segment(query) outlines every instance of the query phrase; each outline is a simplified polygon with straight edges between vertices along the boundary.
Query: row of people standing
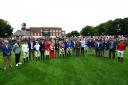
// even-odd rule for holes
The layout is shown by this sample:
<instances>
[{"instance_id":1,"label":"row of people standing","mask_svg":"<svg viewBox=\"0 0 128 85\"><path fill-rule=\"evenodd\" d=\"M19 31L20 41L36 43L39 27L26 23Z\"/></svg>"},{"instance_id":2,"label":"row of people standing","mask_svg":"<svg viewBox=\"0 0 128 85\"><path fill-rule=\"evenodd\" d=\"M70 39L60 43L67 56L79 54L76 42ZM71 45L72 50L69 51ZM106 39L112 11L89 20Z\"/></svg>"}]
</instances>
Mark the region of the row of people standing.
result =
<instances>
[{"instance_id":1,"label":"row of people standing","mask_svg":"<svg viewBox=\"0 0 128 85\"><path fill-rule=\"evenodd\" d=\"M80 57L78 56L83 55L88 52L90 54L95 53L97 58L99 56L104 56L115 59L115 55L116 49L117 47L118 53L118 61L123 61L123 57L124 51L126 47L122 39L118 44L116 40L111 38L107 40L100 38L101 39L88 38L90 39L82 38L77 38L75 39L63 39L59 40L51 39L47 40L49 39L43 40L29 40L25 42L24 41L22 45L18 39L14 45L10 45L10 43L6 40L5 39L4 43L0 46L3 52L4 60L4 64L5 68L4 68L5 70L7 66L11 66L11 58L12 48L15 54L15 58L16 66L18 66L23 63L20 62L21 50L23 51L23 59L24 63L34 60L39 61L37 60L51 59L55 57L61 57L59 58L70 56L75 56ZM96 50L95 51L95 52L92 51Z\"/></svg>"},{"instance_id":2,"label":"row of people standing","mask_svg":"<svg viewBox=\"0 0 128 85\"><path fill-rule=\"evenodd\" d=\"M0 45L0 48L3 54L4 67L5 71L8 67L12 67L12 51L14 52L15 56L15 62L16 66L18 66L23 63L20 62L21 53L22 54L21 52L23 52L23 59L24 63L26 63L32 60L36 60L36 61L40 59L42 59L40 60L44 59L45 54L46 55L46 59L49 59L50 56L50 60L51 59L52 59L54 55L54 45L53 43L48 41L43 42L39 41L41 42L37 41L27 41L22 43L24 44L21 44L21 41L17 40L16 41L14 45L11 45L9 41L7 40L3 40ZM47 55L51 55L49 56Z\"/></svg>"},{"instance_id":3,"label":"row of people standing","mask_svg":"<svg viewBox=\"0 0 128 85\"><path fill-rule=\"evenodd\" d=\"M15 60L16 66L18 66L23 63L20 62L21 52L23 52L23 59L24 63L34 60L39 61L37 60L42 60L46 58L47 59L51 59L55 57L61 57L59 58L63 57L70 56L75 53L76 53L76 56L80 56L80 50L81 46L80 39L77 39L74 43L71 39L65 40L67 39L64 39L56 41L54 40L40 40L34 41L36 40L30 40L23 42L23 43L22 45L20 40L16 40L15 44L13 45L12 46L8 40L4 40L1 44L0 47L3 53L4 61L4 69L5 69L10 66L12 66L11 63L12 49L15 55ZM72 49L75 48L76 48L76 50Z\"/></svg>"},{"instance_id":4,"label":"row of people standing","mask_svg":"<svg viewBox=\"0 0 128 85\"><path fill-rule=\"evenodd\" d=\"M54 44L52 41L40 40L42 41L33 41L25 42L22 46L23 55L24 57L23 58L24 62L28 62L29 61L37 59L36 60L36 61L41 60L43 60L46 56L46 59L50 59L48 58L52 59L54 56L54 47L55 49Z\"/></svg>"},{"instance_id":5,"label":"row of people standing","mask_svg":"<svg viewBox=\"0 0 128 85\"><path fill-rule=\"evenodd\" d=\"M124 43L124 39L119 39L117 42L117 39L111 38L110 38L107 40L103 39L105 38L99 38L101 39L97 39L93 40L95 39L90 39L88 42L88 49L91 50L94 48L95 48L95 51L96 57L100 56L109 57L109 59L112 59L110 58L115 59L116 54L116 50L117 52L118 56L117 54L118 60L119 61L123 61L124 50L126 49L126 44Z\"/></svg>"}]
</instances>

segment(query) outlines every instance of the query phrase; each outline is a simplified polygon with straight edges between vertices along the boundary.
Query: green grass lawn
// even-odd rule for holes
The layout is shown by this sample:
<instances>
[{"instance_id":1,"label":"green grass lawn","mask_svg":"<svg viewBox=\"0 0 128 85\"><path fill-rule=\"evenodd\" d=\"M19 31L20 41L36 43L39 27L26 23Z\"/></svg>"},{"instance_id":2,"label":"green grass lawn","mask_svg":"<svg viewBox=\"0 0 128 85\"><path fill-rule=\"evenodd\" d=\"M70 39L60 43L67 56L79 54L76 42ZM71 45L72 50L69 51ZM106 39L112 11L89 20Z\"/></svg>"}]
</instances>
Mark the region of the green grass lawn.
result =
<instances>
[{"instance_id":1,"label":"green grass lawn","mask_svg":"<svg viewBox=\"0 0 128 85\"><path fill-rule=\"evenodd\" d=\"M119 63L118 64L117 59L113 60L110 60L106 58L100 57L96 58L95 56L91 56L86 54L87 55L79 57L74 57L74 56L63 59L58 59L46 60L35 63L36 62L29 62L28 64L24 64L18 67L13 66L12 68L6 71L0 70L0 85L128 85L128 58L127 56L128 54L125 53L125 58L123 63ZM3 64L2 57L2 56L0 56L0 68L2 68L2 62ZM14 66L14 57L13 59L13 64Z\"/></svg>"}]
</instances>

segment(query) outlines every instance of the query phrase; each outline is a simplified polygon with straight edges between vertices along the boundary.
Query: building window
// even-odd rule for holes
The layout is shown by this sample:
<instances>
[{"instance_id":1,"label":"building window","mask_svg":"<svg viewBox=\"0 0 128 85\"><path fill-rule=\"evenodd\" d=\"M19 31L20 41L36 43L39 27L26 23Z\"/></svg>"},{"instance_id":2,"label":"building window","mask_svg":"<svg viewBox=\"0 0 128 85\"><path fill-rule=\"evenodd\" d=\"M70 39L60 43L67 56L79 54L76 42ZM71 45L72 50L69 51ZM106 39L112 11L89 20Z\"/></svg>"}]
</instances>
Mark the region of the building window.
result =
<instances>
[{"instance_id":1,"label":"building window","mask_svg":"<svg viewBox=\"0 0 128 85\"><path fill-rule=\"evenodd\" d=\"M61 30L58 31L61 32Z\"/></svg>"},{"instance_id":2,"label":"building window","mask_svg":"<svg viewBox=\"0 0 128 85\"><path fill-rule=\"evenodd\" d=\"M50 32L50 36L53 36L52 33L53 32Z\"/></svg>"},{"instance_id":3,"label":"building window","mask_svg":"<svg viewBox=\"0 0 128 85\"><path fill-rule=\"evenodd\" d=\"M39 36L40 36L39 32L38 35Z\"/></svg>"},{"instance_id":4,"label":"building window","mask_svg":"<svg viewBox=\"0 0 128 85\"><path fill-rule=\"evenodd\" d=\"M55 32L55 30L52 31Z\"/></svg>"},{"instance_id":5,"label":"building window","mask_svg":"<svg viewBox=\"0 0 128 85\"><path fill-rule=\"evenodd\" d=\"M59 33L59 36L61 36L61 33Z\"/></svg>"},{"instance_id":6,"label":"building window","mask_svg":"<svg viewBox=\"0 0 128 85\"><path fill-rule=\"evenodd\" d=\"M52 30L49 31L52 32Z\"/></svg>"},{"instance_id":7,"label":"building window","mask_svg":"<svg viewBox=\"0 0 128 85\"><path fill-rule=\"evenodd\" d=\"M56 30L56 32L59 32L59 30Z\"/></svg>"},{"instance_id":8,"label":"building window","mask_svg":"<svg viewBox=\"0 0 128 85\"><path fill-rule=\"evenodd\" d=\"M56 33L56 36L58 36L58 33Z\"/></svg>"},{"instance_id":9,"label":"building window","mask_svg":"<svg viewBox=\"0 0 128 85\"><path fill-rule=\"evenodd\" d=\"M54 31L53 36L55 36L55 32Z\"/></svg>"}]
</instances>

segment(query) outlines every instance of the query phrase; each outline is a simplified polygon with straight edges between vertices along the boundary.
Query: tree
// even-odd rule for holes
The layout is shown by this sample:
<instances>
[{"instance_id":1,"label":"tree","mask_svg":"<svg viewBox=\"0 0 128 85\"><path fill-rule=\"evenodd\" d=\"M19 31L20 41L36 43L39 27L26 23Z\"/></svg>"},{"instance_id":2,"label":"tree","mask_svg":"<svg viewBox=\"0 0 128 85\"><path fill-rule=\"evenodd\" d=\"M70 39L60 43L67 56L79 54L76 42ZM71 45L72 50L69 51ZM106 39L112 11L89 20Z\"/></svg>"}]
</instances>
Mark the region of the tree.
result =
<instances>
[{"instance_id":1,"label":"tree","mask_svg":"<svg viewBox=\"0 0 128 85\"><path fill-rule=\"evenodd\" d=\"M107 35L116 35L115 25L114 24L112 20L107 21L109 22L104 23L104 34Z\"/></svg>"},{"instance_id":2,"label":"tree","mask_svg":"<svg viewBox=\"0 0 128 85\"><path fill-rule=\"evenodd\" d=\"M80 36L80 33L77 31L72 31L71 33L67 33L66 36L67 37L76 37Z\"/></svg>"},{"instance_id":3,"label":"tree","mask_svg":"<svg viewBox=\"0 0 128 85\"><path fill-rule=\"evenodd\" d=\"M103 35L105 32L104 23L103 23L97 26L97 34L99 35Z\"/></svg>"},{"instance_id":4,"label":"tree","mask_svg":"<svg viewBox=\"0 0 128 85\"><path fill-rule=\"evenodd\" d=\"M0 20L0 37L4 37L2 38L8 37L12 35L13 29L9 23L8 22L8 21L1 19Z\"/></svg>"},{"instance_id":5,"label":"tree","mask_svg":"<svg viewBox=\"0 0 128 85\"><path fill-rule=\"evenodd\" d=\"M112 35L116 36L114 35L118 36L119 35L128 36L128 18L120 19L122 18L118 18L114 20L110 20L104 23L99 24L99 25L94 27L90 26L87 26L83 28L82 29L80 32L80 34L84 36L93 35Z\"/></svg>"},{"instance_id":6,"label":"tree","mask_svg":"<svg viewBox=\"0 0 128 85\"><path fill-rule=\"evenodd\" d=\"M67 33L66 36L67 37L71 37L71 33Z\"/></svg>"},{"instance_id":7,"label":"tree","mask_svg":"<svg viewBox=\"0 0 128 85\"><path fill-rule=\"evenodd\" d=\"M91 26L87 26L83 28L82 29L80 32L81 35L84 36L94 35L93 27Z\"/></svg>"},{"instance_id":8,"label":"tree","mask_svg":"<svg viewBox=\"0 0 128 85\"><path fill-rule=\"evenodd\" d=\"M76 37L80 36L80 33L77 31L72 31L71 33L71 37Z\"/></svg>"},{"instance_id":9,"label":"tree","mask_svg":"<svg viewBox=\"0 0 128 85\"><path fill-rule=\"evenodd\" d=\"M122 21L122 25L123 24L121 28L122 31L120 32L122 32L124 36L128 36L128 18L124 18Z\"/></svg>"}]
</instances>

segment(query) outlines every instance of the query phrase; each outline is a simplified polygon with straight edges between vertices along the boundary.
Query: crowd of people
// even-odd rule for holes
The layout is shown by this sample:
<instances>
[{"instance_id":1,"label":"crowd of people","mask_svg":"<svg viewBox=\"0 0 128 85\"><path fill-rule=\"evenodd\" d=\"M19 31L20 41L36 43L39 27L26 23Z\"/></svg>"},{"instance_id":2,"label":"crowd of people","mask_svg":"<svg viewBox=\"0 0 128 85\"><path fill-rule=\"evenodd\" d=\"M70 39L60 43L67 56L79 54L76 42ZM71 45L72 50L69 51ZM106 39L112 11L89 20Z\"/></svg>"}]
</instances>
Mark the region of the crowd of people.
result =
<instances>
[{"instance_id":1,"label":"crowd of people","mask_svg":"<svg viewBox=\"0 0 128 85\"><path fill-rule=\"evenodd\" d=\"M87 53L90 55L96 55L96 57L101 57L99 56L107 57L110 59L115 59L116 57L117 56L115 54L117 49L117 55L119 63L121 61L122 63L124 55L125 48L126 50L126 45L124 41L124 38L121 38L117 40L117 38L107 37L90 38L84 37L80 37L78 38L63 38L55 39L51 38L41 39L27 39L27 40L23 42L20 39L16 40L15 44L12 45L7 39L3 40L0 45L1 50L3 53L4 69L5 71L8 67L12 67L11 63L12 53L13 51L15 55L15 62L16 66L20 66L19 65L23 63L27 63L30 61L40 61L46 59L44 60L49 60L55 58L64 58L70 56L77 56L75 57L85 56L85 53ZM23 59L23 61L22 63L20 62L21 56ZM21 55L21 51L23 53L23 57Z\"/></svg>"}]
</instances>

